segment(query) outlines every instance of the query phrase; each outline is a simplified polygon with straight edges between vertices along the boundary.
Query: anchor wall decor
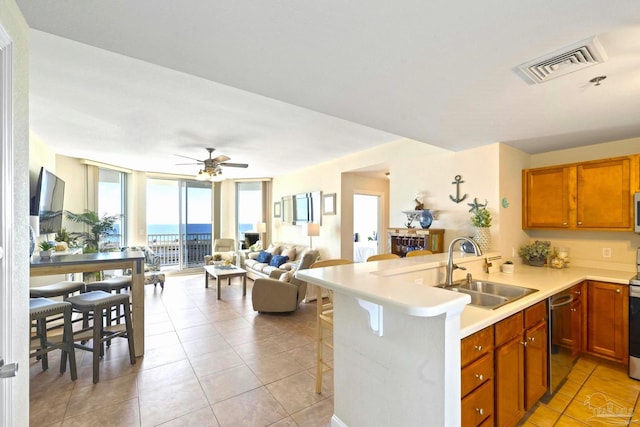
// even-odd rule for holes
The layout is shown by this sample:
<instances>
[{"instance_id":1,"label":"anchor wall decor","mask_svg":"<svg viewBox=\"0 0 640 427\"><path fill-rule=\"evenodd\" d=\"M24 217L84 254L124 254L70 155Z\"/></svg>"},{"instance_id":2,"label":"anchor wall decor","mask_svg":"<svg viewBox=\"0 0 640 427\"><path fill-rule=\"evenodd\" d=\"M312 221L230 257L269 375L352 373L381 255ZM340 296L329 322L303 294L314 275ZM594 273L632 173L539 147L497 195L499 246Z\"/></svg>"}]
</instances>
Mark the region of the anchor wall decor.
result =
<instances>
[{"instance_id":1,"label":"anchor wall decor","mask_svg":"<svg viewBox=\"0 0 640 427\"><path fill-rule=\"evenodd\" d=\"M464 194L461 198L460 195L460 184L465 182L463 181L462 180L461 175L456 175L454 179L455 179L455 181L451 183L456 185L456 194L455 198L451 195L449 196L452 201L456 203L459 203L466 199L467 195L468 194Z\"/></svg>"}]
</instances>

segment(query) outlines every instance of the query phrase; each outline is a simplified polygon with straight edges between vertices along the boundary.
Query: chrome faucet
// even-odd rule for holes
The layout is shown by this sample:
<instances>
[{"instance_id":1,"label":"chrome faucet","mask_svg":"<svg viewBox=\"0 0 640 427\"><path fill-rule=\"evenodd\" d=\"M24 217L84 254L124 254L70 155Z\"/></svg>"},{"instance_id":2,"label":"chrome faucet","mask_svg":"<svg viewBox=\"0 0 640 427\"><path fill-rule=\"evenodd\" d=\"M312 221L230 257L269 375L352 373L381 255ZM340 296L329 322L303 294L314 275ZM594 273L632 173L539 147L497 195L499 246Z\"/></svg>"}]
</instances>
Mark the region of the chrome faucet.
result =
<instances>
[{"instance_id":1,"label":"chrome faucet","mask_svg":"<svg viewBox=\"0 0 640 427\"><path fill-rule=\"evenodd\" d=\"M458 265L454 264L452 259L453 253L453 248L455 244L460 241L466 241L471 244L474 250L474 254L478 256L482 255L482 251L475 241L467 237L462 236L453 239L450 244L448 250L448 257L447 262L445 283L445 287L451 286L453 283L452 278L454 269L458 269L467 270L463 267L459 267Z\"/></svg>"}]
</instances>

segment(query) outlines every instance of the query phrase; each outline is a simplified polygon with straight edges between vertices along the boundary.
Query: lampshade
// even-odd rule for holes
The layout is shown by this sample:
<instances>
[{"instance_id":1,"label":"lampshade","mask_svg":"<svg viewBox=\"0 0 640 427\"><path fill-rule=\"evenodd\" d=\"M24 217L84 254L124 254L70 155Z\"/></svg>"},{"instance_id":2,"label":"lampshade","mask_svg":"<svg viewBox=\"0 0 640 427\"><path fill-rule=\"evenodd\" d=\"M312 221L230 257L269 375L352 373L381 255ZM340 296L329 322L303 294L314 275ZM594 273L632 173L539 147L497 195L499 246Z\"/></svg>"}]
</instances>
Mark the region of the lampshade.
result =
<instances>
[{"instance_id":1,"label":"lampshade","mask_svg":"<svg viewBox=\"0 0 640 427\"><path fill-rule=\"evenodd\" d=\"M316 223L308 223L307 226L307 236L319 236L320 234L320 225Z\"/></svg>"},{"instance_id":2,"label":"lampshade","mask_svg":"<svg viewBox=\"0 0 640 427\"><path fill-rule=\"evenodd\" d=\"M257 224L257 231L260 233L265 233L266 231L266 223L262 222Z\"/></svg>"}]
</instances>

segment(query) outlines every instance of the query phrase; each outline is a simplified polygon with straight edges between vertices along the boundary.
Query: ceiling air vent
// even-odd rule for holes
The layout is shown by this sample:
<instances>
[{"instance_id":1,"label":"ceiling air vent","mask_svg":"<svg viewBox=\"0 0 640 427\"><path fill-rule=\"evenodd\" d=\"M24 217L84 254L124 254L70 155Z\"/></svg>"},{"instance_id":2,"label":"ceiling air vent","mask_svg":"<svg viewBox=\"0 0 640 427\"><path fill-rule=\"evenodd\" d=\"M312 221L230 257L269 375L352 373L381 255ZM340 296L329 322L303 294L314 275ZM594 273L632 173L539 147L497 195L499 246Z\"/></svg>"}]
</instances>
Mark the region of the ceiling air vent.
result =
<instances>
[{"instance_id":1,"label":"ceiling air vent","mask_svg":"<svg viewBox=\"0 0 640 427\"><path fill-rule=\"evenodd\" d=\"M560 50L520 65L518 68L525 77L528 82L539 83L571 73L607 61L607 56L597 38L593 37L579 42Z\"/></svg>"}]
</instances>

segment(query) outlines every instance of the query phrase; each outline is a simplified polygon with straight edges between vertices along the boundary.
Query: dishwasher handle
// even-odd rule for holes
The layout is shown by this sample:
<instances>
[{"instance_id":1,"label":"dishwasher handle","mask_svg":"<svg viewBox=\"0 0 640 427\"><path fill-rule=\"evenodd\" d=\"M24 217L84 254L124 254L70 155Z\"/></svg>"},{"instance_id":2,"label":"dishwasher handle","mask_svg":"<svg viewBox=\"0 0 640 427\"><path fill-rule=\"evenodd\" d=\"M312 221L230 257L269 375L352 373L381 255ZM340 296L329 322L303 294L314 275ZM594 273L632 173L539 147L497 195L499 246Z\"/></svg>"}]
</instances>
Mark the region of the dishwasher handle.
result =
<instances>
[{"instance_id":1,"label":"dishwasher handle","mask_svg":"<svg viewBox=\"0 0 640 427\"><path fill-rule=\"evenodd\" d=\"M569 304L573 301L573 295L569 294L563 294L565 295L560 295L555 297L551 297L550 302L550 306L551 310L552 310L565 306Z\"/></svg>"}]
</instances>

